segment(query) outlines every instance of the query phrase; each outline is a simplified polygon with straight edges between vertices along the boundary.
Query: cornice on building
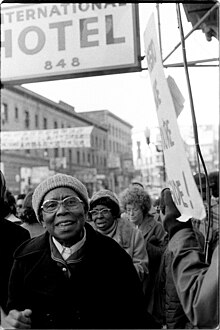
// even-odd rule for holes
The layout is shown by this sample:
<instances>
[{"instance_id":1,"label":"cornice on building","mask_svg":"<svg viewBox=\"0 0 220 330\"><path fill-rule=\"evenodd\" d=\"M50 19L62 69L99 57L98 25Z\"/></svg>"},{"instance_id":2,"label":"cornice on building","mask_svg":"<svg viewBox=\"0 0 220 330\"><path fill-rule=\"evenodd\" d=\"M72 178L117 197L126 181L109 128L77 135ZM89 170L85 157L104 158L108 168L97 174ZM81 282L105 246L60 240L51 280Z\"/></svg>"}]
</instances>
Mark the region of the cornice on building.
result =
<instances>
[{"instance_id":1,"label":"cornice on building","mask_svg":"<svg viewBox=\"0 0 220 330\"><path fill-rule=\"evenodd\" d=\"M36 102L40 102L45 105L48 106L52 107L57 111L70 115L77 119L83 120L86 124L90 125L94 125L99 128L105 131L107 131L108 130L106 126L107 125L102 125L102 124L84 116L79 113L76 112L74 107L62 101L59 101L59 103L57 103L47 98L28 89L21 86L8 86L3 89L18 93L25 97L29 97L36 101Z\"/></svg>"},{"instance_id":2,"label":"cornice on building","mask_svg":"<svg viewBox=\"0 0 220 330\"><path fill-rule=\"evenodd\" d=\"M94 116L97 112L97 114L99 113L103 113L115 119L125 125L129 128L131 129L134 127L131 124L124 120L108 110L104 109L103 110L99 110L85 111L79 113L86 115L85 116L88 114L93 114Z\"/></svg>"}]
</instances>

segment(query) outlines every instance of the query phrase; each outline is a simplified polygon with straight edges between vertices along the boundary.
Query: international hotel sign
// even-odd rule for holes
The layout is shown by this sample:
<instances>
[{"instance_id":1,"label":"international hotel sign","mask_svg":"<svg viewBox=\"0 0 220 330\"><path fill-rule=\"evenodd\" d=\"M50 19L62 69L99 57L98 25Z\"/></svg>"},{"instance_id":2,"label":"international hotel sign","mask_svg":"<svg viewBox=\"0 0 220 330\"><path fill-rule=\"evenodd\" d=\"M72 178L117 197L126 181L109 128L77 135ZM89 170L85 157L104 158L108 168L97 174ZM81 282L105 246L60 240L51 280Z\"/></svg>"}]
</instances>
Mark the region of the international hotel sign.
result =
<instances>
[{"instance_id":1,"label":"international hotel sign","mask_svg":"<svg viewBox=\"0 0 220 330\"><path fill-rule=\"evenodd\" d=\"M138 4L128 3L43 3L33 4L11 5L1 4L1 80L3 84L15 84L60 79L125 72L140 71L140 50Z\"/></svg>"}]
</instances>

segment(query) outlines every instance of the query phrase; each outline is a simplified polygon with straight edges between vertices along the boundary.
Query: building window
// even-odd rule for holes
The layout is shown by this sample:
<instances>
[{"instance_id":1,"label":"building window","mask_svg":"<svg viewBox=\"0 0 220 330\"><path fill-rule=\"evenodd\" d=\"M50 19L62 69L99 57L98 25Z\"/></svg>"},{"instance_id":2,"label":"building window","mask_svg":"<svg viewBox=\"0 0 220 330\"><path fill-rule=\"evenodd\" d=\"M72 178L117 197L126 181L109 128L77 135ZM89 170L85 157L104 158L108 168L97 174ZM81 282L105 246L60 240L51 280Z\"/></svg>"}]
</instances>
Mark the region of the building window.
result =
<instances>
[{"instance_id":1,"label":"building window","mask_svg":"<svg viewBox=\"0 0 220 330\"><path fill-rule=\"evenodd\" d=\"M2 104L1 113L2 122L4 125L7 121L8 123L8 105L5 103Z\"/></svg>"},{"instance_id":2,"label":"building window","mask_svg":"<svg viewBox=\"0 0 220 330\"><path fill-rule=\"evenodd\" d=\"M62 148L62 157L65 157L65 148Z\"/></svg>"},{"instance_id":3,"label":"building window","mask_svg":"<svg viewBox=\"0 0 220 330\"><path fill-rule=\"evenodd\" d=\"M77 151L77 164L80 164L80 151Z\"/></svg>"},{"instance_id":4,"label":"building window","mask_svg":"<svg viewBox=\"0 0 220 330\"><path fill-rule=\"evenodd\" d=\"M106 141L107 140L103 139L103 150L106 150Z\"/></svg>"},{"instance_id":5,"label":"building window","mask_svg":"<svg viewBox=\"0 0 220 330\"><path fill-rule=\"evenodd\" d=\"M18 109L19 108L15 107L15 119L18 120Z\"/></svg>"},{"instance_id":6,"label":"building window","mask_svg":"<svg viewBox=\"0 0 220 330\"><path fill-rule=\"evenodd\" d=\"M54 151L54 156L55 158L59 157L58 152L58 148L55 148Z\"/></svg>"},{"instance_id":7,"label":"building window","mask_svg":"<svg viewBox=\"0 0 220 330\"><path fill-rule=\"evenodd\" d=\"M108 167L107 166L107 162L105 156L104 158L104 168Z\"/></svg>"},{"instance_id":8,"label":"building window","mask_svg":"<svg viewBox=\"0 0 220 330\"><path fill-rule=\"evenodd\" d=\"M43 129L47 129L47 118L44 117L43 120Z\"/></svg>"},{"instance_id":9,"label":"building window","mask_svg":"<svg viewBox=\"0 0 220 330\"><path fill-rule=\"evenodd\" d=\"M85 155L84 151L82 155L83 159L83 164L85 164Z\"/></svg>"},{"instance_id":10,"label":"building window","mask_svg":"<svg viewBox=\"0 0 220 330\"><path fill-rule=\"evenodd\" d=\"M87 159L89 165L91 161L91 159L90 152L89 154L88 152Z\"/></svg>"},{"instance_id":11,"label":"building window","mask_svg":"<svg viewBox=\"0 0 220 330\"><path fill-rule=\"evenodd\" d=\"M38 114L35 114L35 128L38 128L39 126L39 119Z\"/></svg>"},{"instance_id":12,"label":"building window","mask_svg":"<svg viewBox=\"0 0 220 330\"><path fill-rule=\"evenodd\" d=\"M25 121L24 119L25 128L29 128L30 126L30 122L29 111L26 111L24 112L25 116Z\"/></svg>"},{"instance_id":13,"label":"building window","mask_svg":"<svg viewBox=\"0 0 220 330\"><path fill-rule=\"evenodd\" d=\"M58 127L57 121L54 121L54 129L57 129Z\"/></svg>"},{"instance_id":14,"label":"building window","mask_svg":"<svg viewBox=\"0 0 220 330\"><path fill-rule=\"evenodd\" d=\"M113 141L113 152L116 152L115 143L115 141Z\"/></svg>"},{"instance_id":15,"label":"building window","mask_svg":"<svg viewBox=\"0 0 220 330\"><path fill-rule=\"evenodd\" d=\"M73 150L69 149L69 162L70 166L72 162L72 151Z\"/></svg>"}]
</instances>

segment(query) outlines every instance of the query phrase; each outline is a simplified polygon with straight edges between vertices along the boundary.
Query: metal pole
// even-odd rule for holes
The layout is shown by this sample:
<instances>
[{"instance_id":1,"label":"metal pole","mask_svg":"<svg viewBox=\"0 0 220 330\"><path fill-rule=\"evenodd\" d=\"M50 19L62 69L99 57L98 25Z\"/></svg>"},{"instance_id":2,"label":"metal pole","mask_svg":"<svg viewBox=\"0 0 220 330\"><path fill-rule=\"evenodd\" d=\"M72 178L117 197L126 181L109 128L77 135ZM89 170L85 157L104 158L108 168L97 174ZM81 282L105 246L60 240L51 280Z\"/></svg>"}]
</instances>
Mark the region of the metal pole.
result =
<instances>
[{"instance_id":1,"label":"metal pole","mask_svg":"<svg viewBox=\"0 0 220 330\"><path fill-rule=\"evenodd\" d=\"M163 56L162 45L161 30L160 15L160 10L159 3L157 3L156 6L157 12L158 26L159 42L159 46L160 48L161 60ZM163 185L166 181L166 174L165 161L164 154L163 150L161 150L162 154L163 169L162 173L163 177Z\"/></svg>"},{"instance_id":2,"label":"metal pole","mask_svg":"<svg viewBox=\"0 0 220 330\"><path fill-rule=\"evenodd\" d=\"M196 64L203 63L211 62L215 61L219 61L219 58L213 58L211 59L198 60L192 61L188 61L187 63L188 67L191 66L197 67L198 65ZM181 63L166 64L168 65L164 64L162 65L165 67L169 67L184 66L184 63L179 62ZM215 65L213 66L220 66L217 64ZM203 66L205 67L205 65L200 65Z\"/></svg>"},{"instance_id":3,"label":"metal pole","mask_svg":"<svg viewBox=\"0 0 220 330\"><path fill-rule=\"evenodd\" d=\"M207 210L208 226L206 236L205 247L204 252L205 250L205 259L207 263L208 256L209 238L209 234L211 223L211 209L210 190L208 176L208 175L204 161L201 152L199 144L198 134L197 127L195 112L194 107L192 93L189 76L187 64L186 54L185 43L182 24L181 16L180 7L179 3L176 4L177 8L177 15L180 32L181 42L182 45L183 59L185 71L187 83L189 95L191 111L193 125L195 144L197 153L200 158L203 167L206 180L206 185L208 193L207 194L207 204L208 208Z\"/></svg>"}]
</instances>

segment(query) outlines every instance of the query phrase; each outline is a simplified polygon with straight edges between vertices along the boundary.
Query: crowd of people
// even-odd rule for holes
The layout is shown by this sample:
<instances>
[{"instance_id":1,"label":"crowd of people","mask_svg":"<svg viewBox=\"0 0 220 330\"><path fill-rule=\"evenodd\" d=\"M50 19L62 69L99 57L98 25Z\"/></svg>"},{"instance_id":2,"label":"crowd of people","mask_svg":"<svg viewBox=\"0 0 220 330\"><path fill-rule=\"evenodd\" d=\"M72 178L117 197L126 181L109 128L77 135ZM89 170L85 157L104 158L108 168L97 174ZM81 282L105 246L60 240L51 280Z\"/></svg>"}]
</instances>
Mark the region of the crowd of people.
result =
<instances>
[{"instance_id":1,"label":"crowd of people","mask_svg":"<svg viewBox=\"0 0 220 330\"><path fill-rule=\"evenodd\" d=\"M85 185L74 176L59 173L49 177L43 181L31 192L14 197L8 190L4 175L0 171L0 202L1 208L0 231L0 252L2 263L0 275L0 290L1 326L6 329L127 329L173 329L216 328L219 324L219 314L218 223L219 219L218 208L218 172L210 174L210 184L212 195L212 205L217 205L212 233L214 242L211 246L208 262L205 258L204 247L206 238L195 218L184 222L178 221L180 214L172 199L170 188L163 189L158 200L154 203L148 191L141 183L134 182L118 195L107 189L102 189L96 192L89 198Z\"/></svg>"}]
</instances>

